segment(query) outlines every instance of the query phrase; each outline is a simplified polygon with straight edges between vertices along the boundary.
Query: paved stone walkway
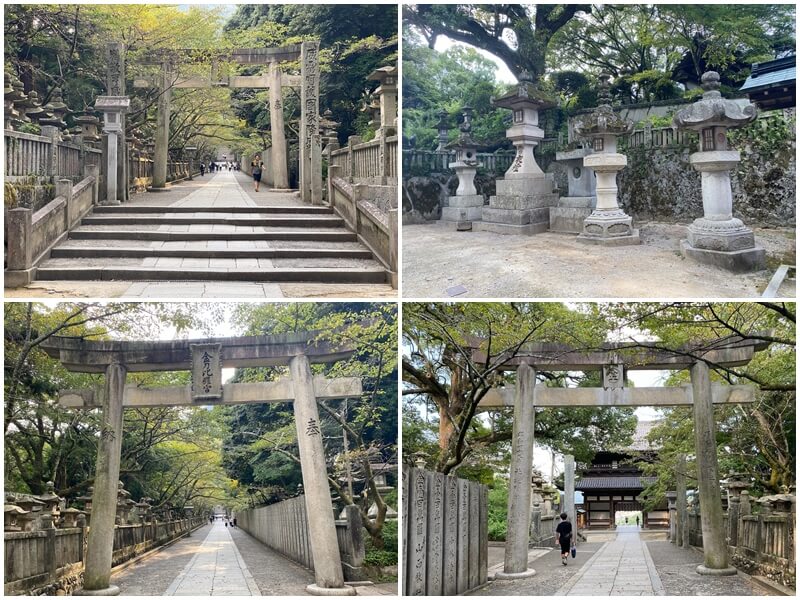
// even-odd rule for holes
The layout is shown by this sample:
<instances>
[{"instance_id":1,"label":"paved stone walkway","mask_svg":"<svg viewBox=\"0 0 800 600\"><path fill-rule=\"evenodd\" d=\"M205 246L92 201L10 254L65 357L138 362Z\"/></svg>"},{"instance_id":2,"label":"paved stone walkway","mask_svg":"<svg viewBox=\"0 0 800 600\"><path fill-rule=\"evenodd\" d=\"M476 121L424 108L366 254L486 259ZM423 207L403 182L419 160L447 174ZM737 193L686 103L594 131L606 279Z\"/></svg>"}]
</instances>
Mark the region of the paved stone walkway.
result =
<instances>
[{"instance_id":1,"label":"paved stone walkway","mask_svg":"<svg viewBox=\"0 0 800 600\"><path fill-rule=\"evenodd\" d=\"M192 559L162 595L172 596L197 595L222 596L260 596L260 592L227 528L220 522L215 522L204 541Z\"/></svg>"},{"instance_id":2,"label":"paved stone walkway","mask_svg":"<svg viewBox=\"0 0 800 600\"><path fill-rule=\"evenodd\" d=\"M637 526L618 526L616 539L605 544L556 595L581 596L597 595L604 596L645 596L664 595L664 589L646 546L640 539Z\"/></svg>"}]
</instances>

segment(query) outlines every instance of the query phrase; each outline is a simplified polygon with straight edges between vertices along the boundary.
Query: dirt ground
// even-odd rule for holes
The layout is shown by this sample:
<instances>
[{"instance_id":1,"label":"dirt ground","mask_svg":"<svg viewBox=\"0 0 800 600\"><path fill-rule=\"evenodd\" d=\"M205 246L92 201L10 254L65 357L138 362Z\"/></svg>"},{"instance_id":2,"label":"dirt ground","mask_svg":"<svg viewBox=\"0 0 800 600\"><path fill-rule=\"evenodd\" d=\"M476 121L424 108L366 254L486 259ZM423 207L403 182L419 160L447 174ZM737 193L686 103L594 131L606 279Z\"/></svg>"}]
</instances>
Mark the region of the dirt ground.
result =
<instances>
[{"instance_id":1,"label":"dirt ground","mask_svg":"<svg viewBox=\"0 0 800 600\"><path fill-rule=\"evenodd\" d=\"M506 298L737 298L760 296L780 263L795 265L795 233L793 229L755 229L756 241L767 250L768 270L746 274L735 274L683 258L679 251L679 243L686 235L686 226L661 223L639 223L641 246L604 247L580 243L573 235L548 232L531 236L500 235L486 232L460 232L435 224L404 226L402 230L403 264L403 298L491 297ZM779 297L795 297L795 283L793 279L785 281L779 292Z\"/></svg>"}]
</instances>

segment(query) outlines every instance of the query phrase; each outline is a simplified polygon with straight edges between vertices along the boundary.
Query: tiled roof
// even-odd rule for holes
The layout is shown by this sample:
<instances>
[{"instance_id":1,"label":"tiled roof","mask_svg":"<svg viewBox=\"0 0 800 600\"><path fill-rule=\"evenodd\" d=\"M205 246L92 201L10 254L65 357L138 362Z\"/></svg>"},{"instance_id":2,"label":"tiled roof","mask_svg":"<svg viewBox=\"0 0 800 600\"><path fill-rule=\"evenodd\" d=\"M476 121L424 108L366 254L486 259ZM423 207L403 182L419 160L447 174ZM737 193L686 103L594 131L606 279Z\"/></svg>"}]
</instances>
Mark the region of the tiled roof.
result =
<instances>
[{"instance_id":1,"label":"tiled roof","mask_svg":"<svg viewBox=\"0 0 800 600\"><path fill-rule=\"evenodd\" d=\"M795 82L796 76L796 58L793 56L758 64L754 64L751 74L740 89L740 91L752 91L775 85L784 85Z\"/></svg>"},{"instance_id":2,"label":"tiled roof","mask_svg":"<svg viewBox=\"0 0 800 600\"><path fill-rule=\"evenodd\" d=\"M656 481L656 477L626 476L613 476L607 477L592 476L579 479L576 483L576 490L617 489L637 489L642 490L648 485Z\"/></svg>"}]
</instances>

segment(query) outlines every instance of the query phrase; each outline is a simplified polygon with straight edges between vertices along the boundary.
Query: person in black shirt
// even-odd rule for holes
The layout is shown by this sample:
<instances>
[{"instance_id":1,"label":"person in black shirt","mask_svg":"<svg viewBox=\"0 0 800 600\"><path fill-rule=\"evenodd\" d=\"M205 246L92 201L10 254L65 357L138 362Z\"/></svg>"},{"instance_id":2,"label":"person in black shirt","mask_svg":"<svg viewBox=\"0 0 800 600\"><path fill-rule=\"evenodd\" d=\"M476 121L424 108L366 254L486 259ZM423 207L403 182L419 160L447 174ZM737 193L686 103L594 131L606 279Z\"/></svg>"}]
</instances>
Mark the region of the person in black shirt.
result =
<instances>
[{"instance_id":1,"label":"person in black shirt","mask_svg":"<svg viewBox=\"0 0 800 600\"><path fill-rule=\"evenodd\" d=\"M572 532L572 524L567 519L567 513L560 513L561 520L556 529L556 543L560 545L562 564L567 566L567 557L570 551Z\"/></svg>"}]
</instances>

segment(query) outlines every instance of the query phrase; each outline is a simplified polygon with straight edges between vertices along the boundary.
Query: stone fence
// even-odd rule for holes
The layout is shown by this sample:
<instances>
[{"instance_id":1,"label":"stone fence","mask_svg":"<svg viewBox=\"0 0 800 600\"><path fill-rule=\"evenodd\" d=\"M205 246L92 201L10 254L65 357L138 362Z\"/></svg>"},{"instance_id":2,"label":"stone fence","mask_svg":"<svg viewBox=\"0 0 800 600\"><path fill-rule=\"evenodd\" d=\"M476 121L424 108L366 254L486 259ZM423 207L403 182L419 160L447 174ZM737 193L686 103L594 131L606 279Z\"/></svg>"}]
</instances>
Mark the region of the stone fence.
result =
<instances>
[{"instance_id":1,"label":"stone fence","mask_svg":"<svg viewBox=\"0 0 800 600\"><path fill-rule=\"evenodd\" d=\"M27 284L34 279L36 265L47 258L51 249L65 237L97 203L99 198L99 168L89 164L86 168L89 175L75 186L70 178L56 179L55 188L56 197L42 208L34 212L28 208L14 208L6 212L6 240L7 244L5 284L8 288Z\"/></svg>"},{"instance_id":2,"label":"stone fence","mask_svg":"<svg viewBox=\"0 0 800 600\"><path fill-rule=\"evenodd\" d=\"M377 185L395 185L397 177L397 153L398 139L397 135L381 136L367 142L362 142L360 136L350 136L346 147L329 151L329 166L336 166L340 168L340 176L349 178L351 182L356 182Z\"/></svg>"},{"instance_id":3,"label":"stone fence","mask_svg":"<svg viewBox=\"0 0 800 600\"><path fill-rule=\"evenodd\" d=\"M267 506L236 512L237 526L269 547L312 570L314 567L304 495L293 498ZM351 581L360 579L365 556L365 550L360 513L357 507L350 506L345 508L344 517L336 520L337 536L345 579Z\"/></svg>"},{"instance_id":4,"label":"stone fence","mask_svg":"<svg viewBox=\"0 0 800 600\"><path fill-rule=\"evenodd\" d=\"M796 585L796 556L795 552L796 496L792 494L768 496L752 501L747 491L731 490L728 495L724 520L729 556L733 565L749 574L765 577L780 584L794 589ZM689 504L685 529L689 544L699 547L703 547L703 536L698 503ZM675 522L676 513L674 503L670 502L671 522ZM671 528L671 540L675 542L676 532Z\"/></svg>"},{"instance_id":5,"label":"stone fence","mask_svg":"<svg viewBox=\"0 0 800 600\"><path fill-rule=\"evenodd\" d=\"M56 529L52 525L48 528L35 531L4 532L4 594L9 595L70 595L82 586L85 552L89 527L75 527ZM119 565L154 548L187 534L208 522L205 516L160 522L156 521L132 525L118 525L115 530L113 557L113 565Z\"/></svg>"},{"instance_id":6,"label":"stone fence","mask_svg":"<svg viewBox=\"0 0 800 600\"><path fill-rule=\"evenodd\" d=\"M5 168L4 175L6 181L12 181L34 177L49 181L55 178L70 178L76 181L83 177L85 165L97 165L101 163L102 151L84 144L61 140L59 128L46 126L42 128L43 136L4 129Z\"/></svg>"},{"instance_id":7,"label":"stone fence","mask_svg":"<svg viewBox=\"0 0 800 600\"><path fill-rule=\"evenodd\" d=\"M403 546L404 550L403 595L452 595L461 594L486 582L488 566L488 488L482 484L417 468L406 468L403 474Z\"/></svg>"}]
</instances>

